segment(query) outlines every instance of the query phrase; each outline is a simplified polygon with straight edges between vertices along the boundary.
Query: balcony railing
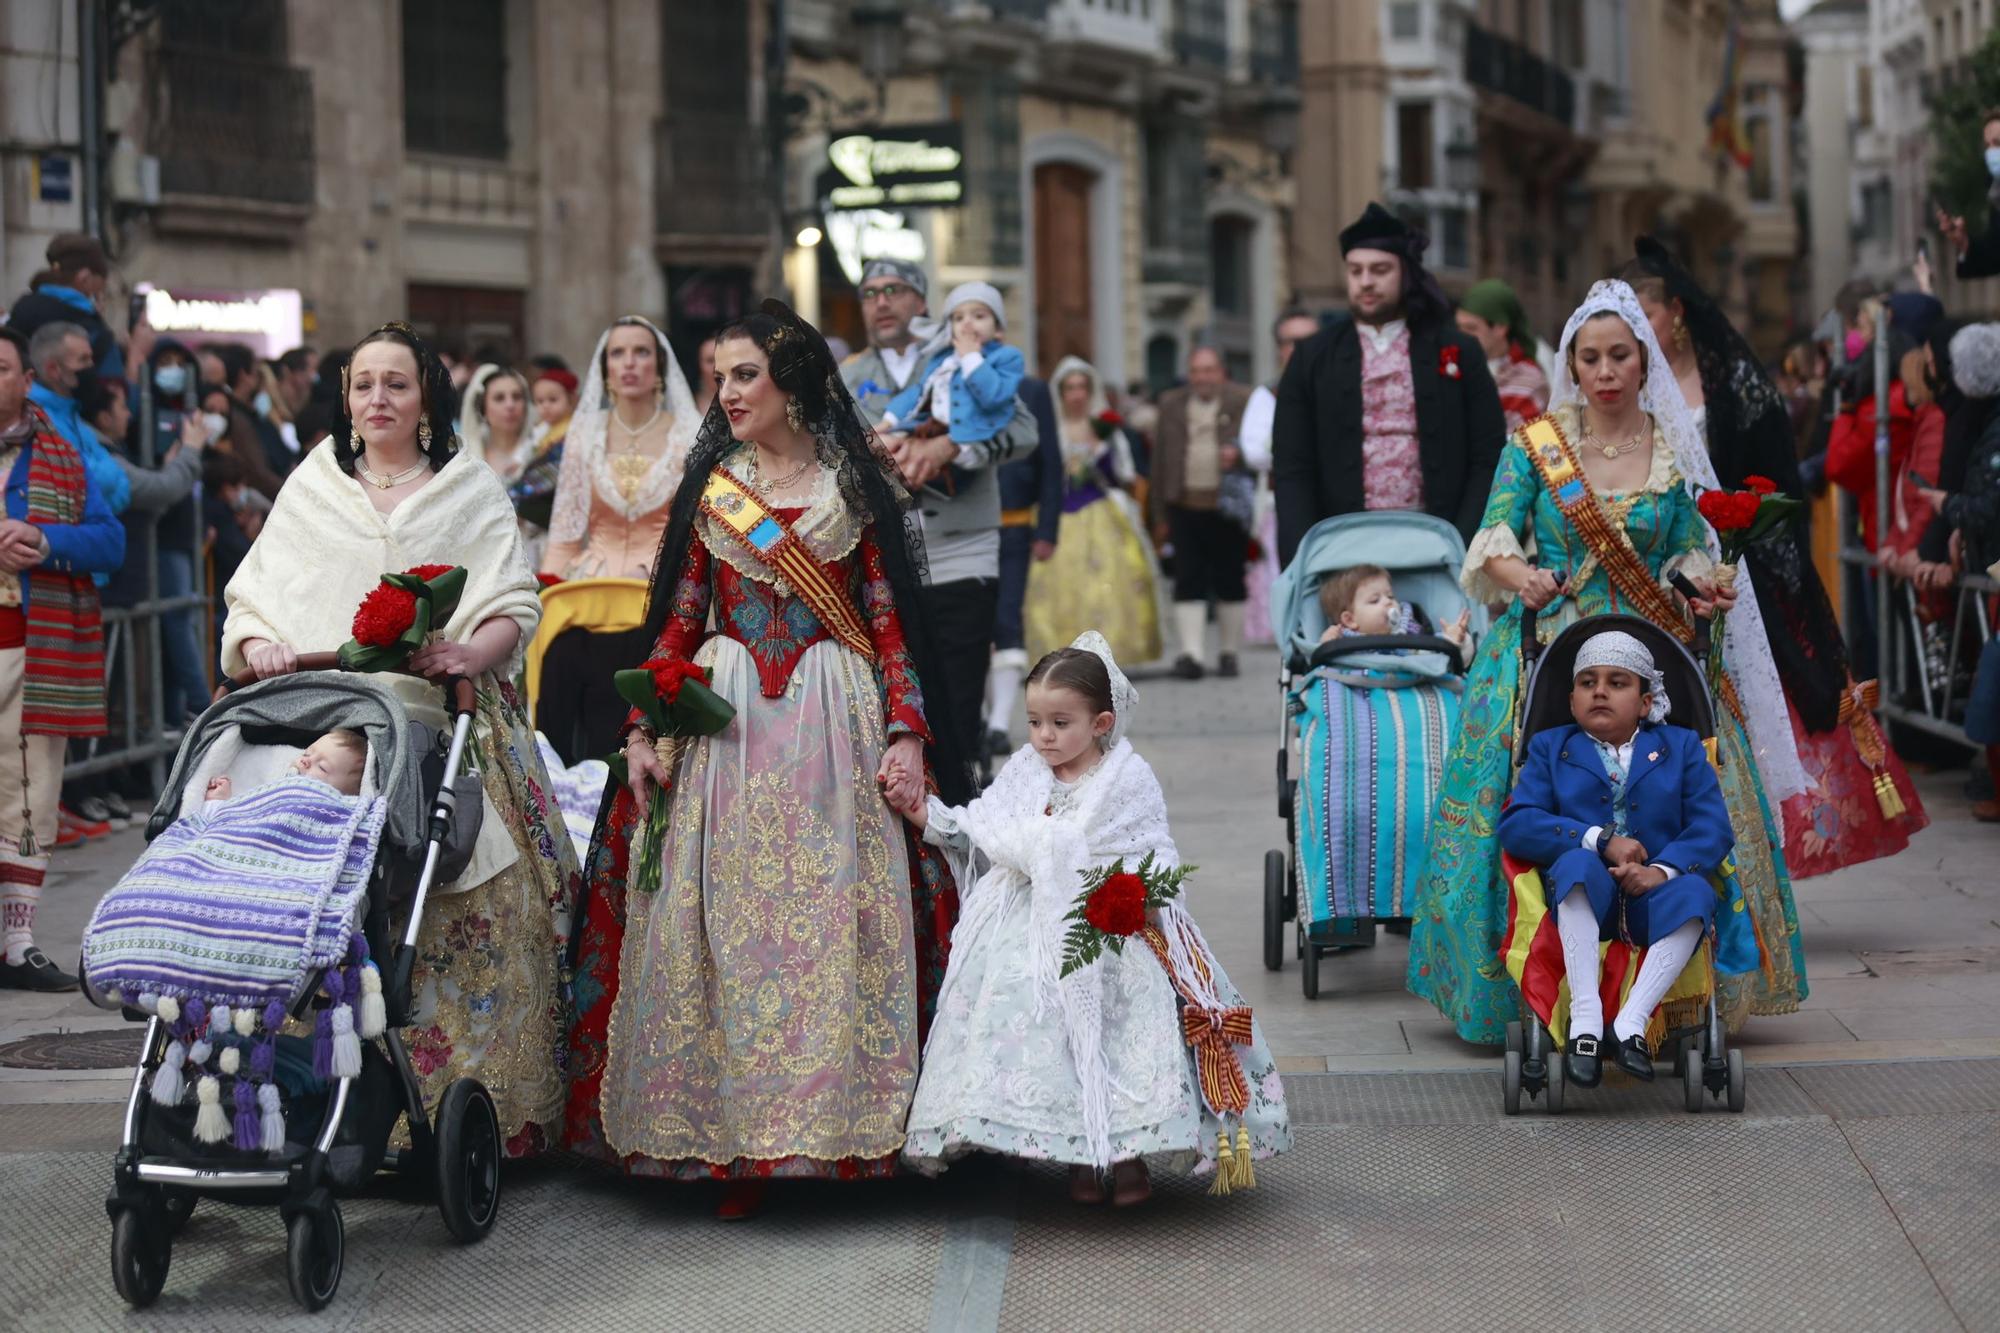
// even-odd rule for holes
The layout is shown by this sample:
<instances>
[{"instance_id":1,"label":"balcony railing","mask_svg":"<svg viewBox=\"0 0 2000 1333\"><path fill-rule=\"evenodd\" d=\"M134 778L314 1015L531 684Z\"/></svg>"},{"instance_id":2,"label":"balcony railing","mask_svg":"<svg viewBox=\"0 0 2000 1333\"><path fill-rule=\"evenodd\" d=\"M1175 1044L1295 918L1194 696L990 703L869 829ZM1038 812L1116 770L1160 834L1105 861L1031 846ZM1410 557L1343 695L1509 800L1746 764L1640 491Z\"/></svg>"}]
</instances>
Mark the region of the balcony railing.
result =
<instances>
[{"instance_id":1,"label":"balcony railing","mask_svg":"<svg viewBox=\"0 0 2000 1333\"><path fill-rule=\"evenodd\" d=\"M1509 98L1568 127L1575 124L1576 96L1574 80L1567 73L1510 40L1475 25L1466 26L1465 77L1470 84Z\"/></svg>"},{"instance_id":2,"label":"balcony railing","mask_svg":"<svg viewBox=\"0 0 2000 1333\"><path fill-rule=\"evenodd\" d=\"M290 205L311 206L315 192L314 106L311 72L263 60L200 49L163 47L156 52L155 108L150 142L159 160L163 194L229 198Z\"/></svg>"},{"instance_id":3,"label":"balcony railing","mask_svg":"<svg viewBox=\"0 0 2000 1333\"><path fill-rule=\"evenodd\" d=\"M1253 82L1263 85L1275 84L1294 85L1298 82L1298 5L1281 0L1251 10L1251 38L1250 71Z\"/></svg>"},{"instance_id":4,"label":"balcony railing","mask_svg":"<svg viewBox=\"0 0 2000 1333\"><path fill-rule=\"evenodd\" d=\"M738 238L747 244L761 244L771 226L769 186L765 178L760 131L741 114L730 110L677 109L655 137L658 151L655 198L656 228L661 235Z\"/></svg>"},{"instance_id":5,"label":"balcony railing","mask_svg":"<svg viewBox=\"0 0 2000 1333\"><path fill-rule=\"evenodd\" d=\"M932 0L933 6L954 17L986 17L991 19L1038 23L1047 17L1052 0Z\"/></svg>"},{"instance_id":6,"label":"balcony railing","mask_svg":"<svg viewBox=\"0 0 2000 1333\"><path fill-rule=\"evenodd\" d=\"M1227 11L1224 0L1178 0L1178 15L1173 37L1175 57L1184 65L1219 70L1227 68L1229 56Z\"/></svg>"}]
</instances>

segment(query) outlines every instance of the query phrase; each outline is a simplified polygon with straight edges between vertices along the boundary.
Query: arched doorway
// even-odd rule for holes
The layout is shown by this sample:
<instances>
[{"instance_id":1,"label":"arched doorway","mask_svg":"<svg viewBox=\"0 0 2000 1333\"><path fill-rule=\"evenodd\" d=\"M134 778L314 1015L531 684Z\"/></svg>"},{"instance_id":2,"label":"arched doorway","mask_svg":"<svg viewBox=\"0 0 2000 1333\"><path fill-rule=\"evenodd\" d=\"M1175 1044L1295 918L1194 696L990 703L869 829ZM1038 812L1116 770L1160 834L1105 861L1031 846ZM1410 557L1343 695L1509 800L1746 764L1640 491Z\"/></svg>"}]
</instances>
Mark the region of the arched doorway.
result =
<instances>
[{"instance_id":1,"label":"arched doorway","mask_svg":"<svg viewBox=\"0 0 2000 1333\"><path fill-rule=\"evenodd\" d=\"M1051 162L1034 167L1034 235L1035 347L1042 374L1046 376L1063 357L1072 355L1093 361L1097 354L1092 304L1091 227L1091 196L1096 183L1096 173L1070 162Z\"/></svg>"}]
</instances>

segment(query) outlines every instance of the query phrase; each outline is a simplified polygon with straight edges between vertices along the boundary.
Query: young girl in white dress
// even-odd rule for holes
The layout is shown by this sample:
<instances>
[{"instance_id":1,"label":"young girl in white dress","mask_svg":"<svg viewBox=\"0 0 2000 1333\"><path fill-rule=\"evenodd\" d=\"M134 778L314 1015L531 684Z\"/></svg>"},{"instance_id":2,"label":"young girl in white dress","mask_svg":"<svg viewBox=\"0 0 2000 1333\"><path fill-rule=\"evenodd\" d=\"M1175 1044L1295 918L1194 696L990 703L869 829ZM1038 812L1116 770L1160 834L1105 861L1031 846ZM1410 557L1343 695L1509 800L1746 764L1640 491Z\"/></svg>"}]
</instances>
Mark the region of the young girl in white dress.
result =
<instances>
[{"instance_id":1,"label":"young girl in white dress","mask_svg":"<svg viewBox=\"0 0 2000 1333\"><path fill-rule=\"evenodd\" d=\"M1248 1159L1273 1155L1291 1144L1281 1084L1266 1043L1179 899L1147 915L1174 965L1172 978L1154 947L1138 934L1067 977L1060 976L1062 941L1086 873L1121 859L1131 871L1150 853L1161 868L1179 865L1159 781L1124 736L1138 696L1095 631L1040 660L1027 679L1028 744L1011 758L987 792L964 808L948 808L935 798L902 812L952 858L966 893L907 1128L905 1161L926 1174L975 1149L1071 1165L1071 1196L1082 1204L1104 1201L1128 1206L1150 1195L1148 1159L1173 1169L1222 1170L1238 1189L1254 1182ZM1197 1067L1196 1051L1207 1054L1209 1095Z\"/></svg>"}]
</instances>

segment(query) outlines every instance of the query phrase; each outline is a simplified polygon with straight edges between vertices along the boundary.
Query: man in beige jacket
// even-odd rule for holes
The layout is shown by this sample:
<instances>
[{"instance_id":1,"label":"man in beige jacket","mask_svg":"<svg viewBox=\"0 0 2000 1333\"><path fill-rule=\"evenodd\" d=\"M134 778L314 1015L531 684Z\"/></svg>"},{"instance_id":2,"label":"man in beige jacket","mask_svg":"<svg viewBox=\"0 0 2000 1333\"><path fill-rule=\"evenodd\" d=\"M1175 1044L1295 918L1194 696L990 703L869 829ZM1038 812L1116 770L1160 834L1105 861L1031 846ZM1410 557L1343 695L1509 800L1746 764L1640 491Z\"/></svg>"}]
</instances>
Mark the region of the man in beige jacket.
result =
<instances>
[{"instance_id":1,"label":"man in beige jacket","mask_svg":"<svg viewBox=\"0 0 2000 1333\"><path fill-rule=\"evenodd\" d=\"M1175 619L1181 646L1173 670L1184 679L1198 679L1205 673L1207 620L1211 601L1215 604L1219 635L1217 670L1223 677L1237 676L1243 636L1250 513L1238 503L1254 496L1238 437L1250 390L1229 381L1220 355L1213 347L1198 346L1189 354L1186 384L1160 397L1150 489L1157 541L1173 546Z\"/></svg>"}]
</instances>

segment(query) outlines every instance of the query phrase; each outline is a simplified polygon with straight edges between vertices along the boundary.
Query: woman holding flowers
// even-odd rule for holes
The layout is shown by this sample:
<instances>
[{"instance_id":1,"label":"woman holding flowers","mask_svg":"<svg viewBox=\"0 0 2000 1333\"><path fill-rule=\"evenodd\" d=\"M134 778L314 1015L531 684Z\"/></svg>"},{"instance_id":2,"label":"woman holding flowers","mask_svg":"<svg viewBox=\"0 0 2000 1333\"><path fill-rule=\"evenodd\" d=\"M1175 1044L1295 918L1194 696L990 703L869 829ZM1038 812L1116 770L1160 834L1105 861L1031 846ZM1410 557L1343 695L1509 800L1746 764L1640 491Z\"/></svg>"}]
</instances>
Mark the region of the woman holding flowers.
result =
<instances>
[{"instance_id":1,"label":"woman holding flowers","mask_svg":"<svg viewBox=\"0 0 2000 1333\"><path fill-rule=\"evenodd\" d=\"M732 713L710 734L659 736L645 724L655 709L634 709L624 745L629 781L600 818L586 872L587 909L580 929L567 1127L571 1145L643 1175L728 1181L723 1216L752 1214L772 1177L858 1178L893 1173L901 1150L926 1017L941 978L957 895L943 858L920 844L889 804L920 801L928 774L962 763L927 723L921 684L936 679L923 626L911 616L922 581L923 551L892 463L860 420L822 336L775 300L716 336L716 396L693 449L654 568L648 623L657 692L686 695L689 663Z\"/></svg>"},{"instance_id":2,"label":"woman holding flowers","mask_svg":"<svg viewBox=\"0 0 2000 1333\"><path fill-rule=\"evenodd\" d=\"M454 604L391 680L413 717L444 726L441 680L458 675L477 682L476 761L484 786L484 817L471 861L460 878L433 893L420 936L409 1050L429 1101L459 1076L477 1075L493 1094L510 1153L534 1150L561 1111L557 961L580 874L514 686L520 649L539 623L540 606L511 506L492 471L457 447L450 420L450 374L408 326L392 323L361 339L344 370L341 414L327 446L308 453L279 496L258 539L225 591L223 670L266 678L293 672L300 652L331 650L352 638L371 654L392 653L418 600L382 578L414 571L437 587L458 584L444 569L463 569Z\"/></svg>"},{"instance_id":3,"label":"woman holding flowers","mask_svg":"<svg viewBox=\"0 0 2000 1333\"><path fill-rule=\"evenodd\" d=\"M1089 363L1071 355L1060 362L1051 381L1056 393L1065 473L1063 512L1054 555L1031 568L1024 614L1027 661L1035 661L1089 629L1099 629L1120 659L1140 664L1160 657L1159 572L1140 512L1128 493L1137 477L1131 446L1118 418L1112 413L1099 375Z\"/></svg>"},{"instance_id":4,"label":"woman holding flowers","mask_svg":"<svg viewBox=\"0 0 2000 1333\"><path fill-rule=\"evenodd\" d=\"M1693 487L1716 488L1706 451L1632 288L1614 280L1595 284L1563 333L1552 412L1517 429L1502 453L1483 522L1468 551L1461 581L1476 600L1512 603L1482 643L1473 666L1435 817L1431 859L1420 885L1407 977L1410 990L1437 1005L1465 1040L1497 1045L1519 1010L1516 992L1496 952L1506 926L1507 888L1500 871L1497 821L1508 790L1521 682L1522 609L1533 608L1544 643L1579 617L1610 612L1642 615L1687 640L1693 617L1727 613L1721 629L1725 673L1716 703L1722 786L1736 837L1734 859L1759 941L1760 971L1718 978L1718 1000L1732 1028L1750 1014L1790 1012L1805 997L1804 957L1775 810L1760 774L1798 763L1755 597L1746 580L1717 579L1719 545L1697 507ZM1674 589L1677 574L1700 592L1690 605Z\"/></svg>"}]
</instances>

